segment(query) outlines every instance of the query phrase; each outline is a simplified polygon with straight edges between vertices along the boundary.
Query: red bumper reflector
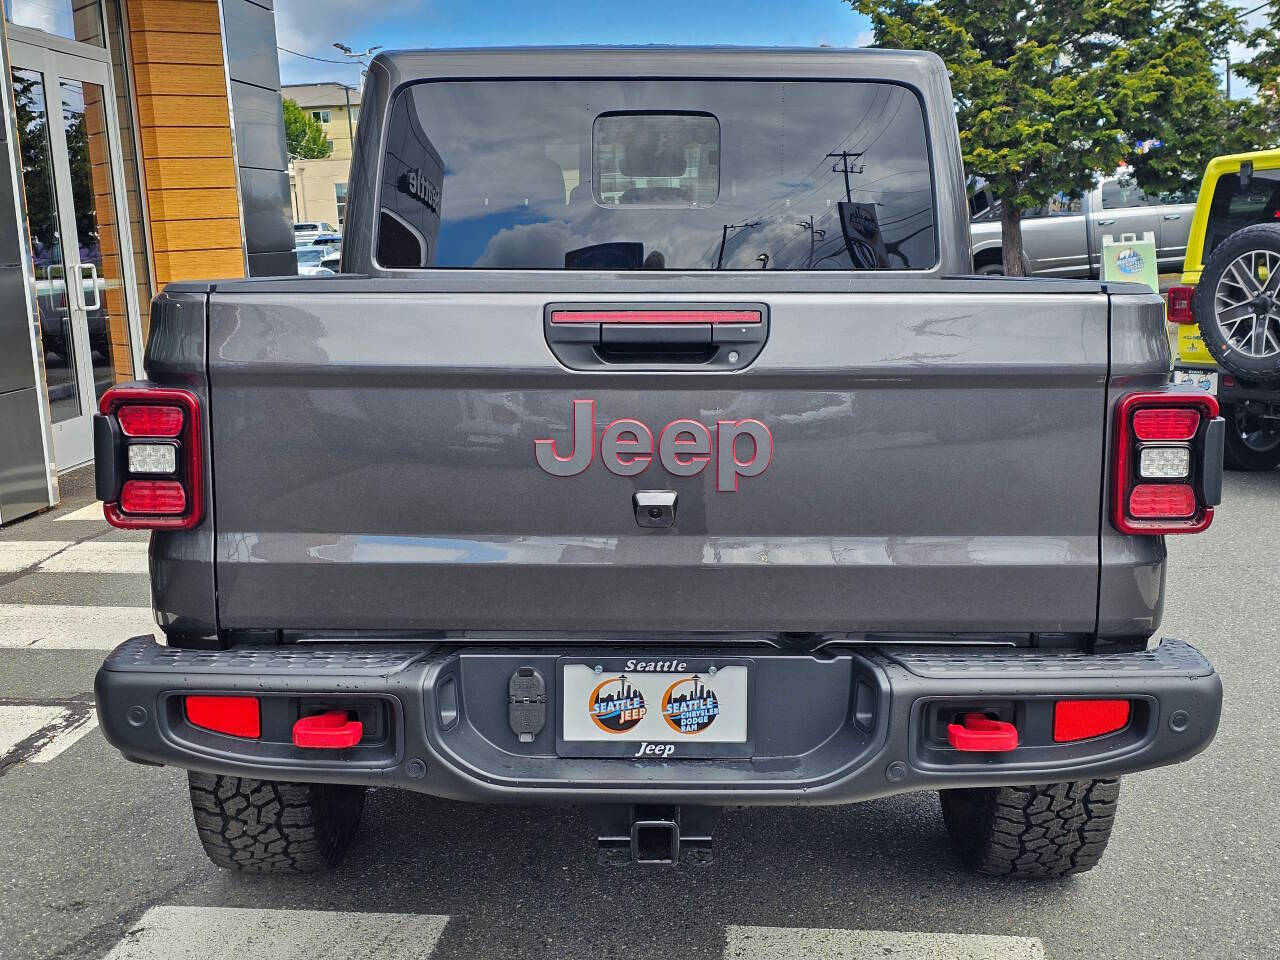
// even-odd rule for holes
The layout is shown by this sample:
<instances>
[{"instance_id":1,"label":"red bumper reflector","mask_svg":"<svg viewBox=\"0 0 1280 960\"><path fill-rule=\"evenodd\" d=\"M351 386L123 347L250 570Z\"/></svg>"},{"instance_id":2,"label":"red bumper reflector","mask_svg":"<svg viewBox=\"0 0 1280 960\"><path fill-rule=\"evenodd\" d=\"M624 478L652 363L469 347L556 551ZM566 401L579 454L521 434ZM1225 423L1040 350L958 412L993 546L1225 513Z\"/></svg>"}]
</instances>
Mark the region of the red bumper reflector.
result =
<instances>
[{"instance_id":1,"label":"red bumper reflector","mask_svg":"<svg viewBox=\"0 0 1280 960\"><path fill-rule=\"evenodd\" d=\"M1053 738L1055 742L1070 742L1088 739L1120 730L1128 724L1132 705L1126 700L1072 700L1056 702L1054 712Z\"/></svg>"},{"instance_id":2,"label":"red bumper reflector","mask_svg":"<svg viewBox=\"0 0 1280 960\"><path fill-rule=\"evenodd\" d=\"M1194 287L1188 286L1174 286L1169 288L1167 296L1168 303L1167 318L1169 322L1180 324L1191 324L1195 322L1192 310L1191 303L1194 292Z\"/></svg>"},{"instance_id":3,"label":"red bumper reflector","mask_svg":"<svg viewBox=\"0 0 1280 960\"><path fill-rule=\"evenodd\" d=\"M194 726L220 733L243 738L258 738L260 734L260 712L258 699L253 697L223 696L189 696L185 698L186 719Z\"/></svg>"},{"instance_id":4,"label":"red bumper reflector","mask_svg":"<svg viewBox=\"0 0 1280 960\"><path fill-rule=\"evenodd\" d=\"M1130 494L1129 505L1129 514L1136 518L1151 519L1190 518L1198 511L1194 490L1189 484L1141 484L1134 487Z\"/></svg>"},{"instance_id":5,"label":"red bumper reflector","mask_svg":"<svg viewBox=\"0 0 1280 960\"><path fill-rule=\"evenodd\" d=\"M1186 441L1194 437L1200 423L1200 413L1192 408L1143 408L1134 414L1132 423L1134 434L1140 441Z\"/></svg>"},{"instance_id":6,"label":"red bumper reflector","mask_svg":"<svg viewBox=\"0 0 1280 960\"><path fill-rule=\"evenodd\" d=\"M755 311L708 310L611 310L607 311L552 311L551 322L555 324L757 324L762 322L761 312Z\"/></svg>"},{"instance_id":7,"label":"red bumper reflector","mask_svg":"<svg viewBox=\"0 0 1280 960\"><path fill-rule=\"evenodd\" d=\"M120 406L115 412L123 433L130 437L158 437L171 438L180 436L184 421L183 410L176 406L150 405L140 405L132 404Z\"/></svg>"},{"instance_id":8,"label":"red bumper reflector","mask_svg":"<svg viewBox=\"0 0 1280 960\"><path fill-rule=\"evenodd\" d=\"M358 720L350 720L345 711L333 710L299 719L293 726L292 735L293 742L297 747L323 749L341 749L356 745L362 738L362 723Z\"/></svg>"},{"instance_id":9,"label":"red bumper reflector","mask_svg":"<svg viewBox=\"0 0 1280 960\"><path fill-rule=\"evenodd\" d=\"M1012 723L991 719L980 713L969 713L964 716L961 724L952 723L948 725L948 740L951 746L957 750L969 752L1008 752L1016 749L1018 742L1017 729Z\"/></svg>"},{"instance_id":10,"label":"red bumper reflector","mask_svg":"<svg viewBox=\"0 0 1280 960\"><path fill-rule=\"evenodd\" d=\"M119 502L120 509L129 514L170 515L180 515L186 510L187 502L185 491L180 482L171 480L152 481L136 480L128 480L122 487Z\"/></svg>"}]
</instances>

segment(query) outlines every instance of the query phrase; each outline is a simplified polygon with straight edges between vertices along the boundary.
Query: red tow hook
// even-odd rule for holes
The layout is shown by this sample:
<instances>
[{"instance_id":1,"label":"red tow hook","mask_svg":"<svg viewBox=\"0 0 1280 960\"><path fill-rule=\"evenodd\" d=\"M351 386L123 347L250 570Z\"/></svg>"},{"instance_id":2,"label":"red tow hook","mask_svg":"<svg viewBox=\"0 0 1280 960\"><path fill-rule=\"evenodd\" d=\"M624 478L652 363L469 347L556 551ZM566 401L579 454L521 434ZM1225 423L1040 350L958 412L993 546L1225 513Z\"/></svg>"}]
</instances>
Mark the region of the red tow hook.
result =
<instances>
[{"instance_id":1,"label":"red tow hook","mask_svg":"<svg viewBox=\"0 0 1280 960\"><path fill-rule=\"evenodd\" d=\"M951 746L957 750L969 752L1008 752L1016 749L1018 742L1017 728L1011 723L992 719L980 713L970 713L963 716L961 724L952 723L948 725L948 739Z\"/></svg>"},{"instance_id":2,"label":"red tow hook","mask_svg":"<svg viewBox=\"0 0 1280 960\"><path fill-rule=\"evenodd\" d=\"M362 724L359 720L349 720L346 711L334 710L301 718L293 725L292 736L294 745L303 748L330 749L342 749L357 745L361 739L363 731Z\"/></svg>"}]
</instances>

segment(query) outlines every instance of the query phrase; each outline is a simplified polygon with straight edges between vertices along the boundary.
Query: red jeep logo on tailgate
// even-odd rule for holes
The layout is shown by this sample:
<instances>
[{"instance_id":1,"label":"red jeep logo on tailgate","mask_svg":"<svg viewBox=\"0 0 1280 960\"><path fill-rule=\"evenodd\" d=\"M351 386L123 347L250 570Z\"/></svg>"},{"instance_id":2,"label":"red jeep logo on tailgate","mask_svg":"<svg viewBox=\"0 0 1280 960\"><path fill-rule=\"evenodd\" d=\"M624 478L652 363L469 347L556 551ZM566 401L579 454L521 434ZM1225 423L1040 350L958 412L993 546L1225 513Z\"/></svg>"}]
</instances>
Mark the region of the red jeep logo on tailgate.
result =
<instances>
[{"instance_id":1,"label":"red jeep logo on tailgate","mask_svg":"<svg viewBox=\"0 0 1280 960\"><path fill-rule=\"evenodd\" d=\"M711 428L696 420L683 418L669 422L658 434L657 455L663 467L674 476L691 477L703 472L714 456L717 491L732 492L737 491L739 478L759 476L769 467L773 450L772 436L767 426L756 419L721 420L716 423L714 444ZM554 438L535 439L535 455L539 467L553 476L565 477L580 474L590 466L596 452L594 400L579 399L573 402L573 437L567 453L561 454ZM599 449L605 468L618 476L633 476L643 473L649 466L655 452L654 435L647 425L637 419L624 418L611 421L600 435Z\"/></svg>"}]
</instances>

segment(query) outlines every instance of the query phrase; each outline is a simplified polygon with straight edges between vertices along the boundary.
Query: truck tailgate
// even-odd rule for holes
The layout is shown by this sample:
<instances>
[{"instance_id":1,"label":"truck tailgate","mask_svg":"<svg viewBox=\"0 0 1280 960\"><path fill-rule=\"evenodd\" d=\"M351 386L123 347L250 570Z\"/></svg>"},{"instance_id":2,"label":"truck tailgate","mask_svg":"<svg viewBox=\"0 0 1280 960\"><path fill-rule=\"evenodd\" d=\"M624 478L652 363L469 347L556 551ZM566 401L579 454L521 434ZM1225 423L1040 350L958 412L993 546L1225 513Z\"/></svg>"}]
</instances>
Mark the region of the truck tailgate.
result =
<instances>
[{"instance_id":1,"label":"truck tailgate","mask_svg":"<svg viewBox=\"0 0 1280 960\"><path fill-rule=\"evenodd\" d=\"M543 311L550 302L627 303L598 293L357 293L313 283L300 293L213 293L209 313L209 375L218 616L223 629L682 633L688 631L1088 632L1096 620L1105 384L1108 366L1108 303L1105 293L1007 293L975 281L969 293L784 293L740 298L768 303L769 338L758 359L745 371L640 372L625 367L576 372L559 364L544 338ZM605 469L598 446L608 425L621 417L641 421L653 434L680 418L705 423L714 443L718 421L758 420L771 433L772 457L763 473L739 476L736 491L718 489L715 458L695 476L675 476L654 456L644 472L624 477ZM575 400L593 400L595 458L580 474L558 477L538 467L534 441L551 439L561 457L573 447ZM651 489L677 493L675 526L651 529L638 525L631 494Z\"/></svg>"}]
</instances>

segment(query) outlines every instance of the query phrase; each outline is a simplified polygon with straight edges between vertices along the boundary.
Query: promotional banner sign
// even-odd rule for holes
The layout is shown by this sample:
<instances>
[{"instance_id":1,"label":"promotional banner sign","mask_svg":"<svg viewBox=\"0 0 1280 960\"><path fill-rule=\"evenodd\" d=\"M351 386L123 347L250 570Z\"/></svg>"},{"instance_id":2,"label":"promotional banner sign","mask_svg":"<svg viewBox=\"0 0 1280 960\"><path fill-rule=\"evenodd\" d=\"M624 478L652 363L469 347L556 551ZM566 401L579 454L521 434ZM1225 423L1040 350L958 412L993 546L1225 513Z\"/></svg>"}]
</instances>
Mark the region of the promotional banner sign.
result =
<instances>
[{"instance_id":1,"label":"promotional banner sign","mask_svg":"<svg viewBox=\"0 0 1280 960\"><path fill-rule=\"evenodd\" d=\"M1102 250L1102 279L1106 281L1126 281L1146 284L1153 292L1159 292L1159 283L1155 237L1147 232L1141 240L1131 235L1123 235L1120 241L1104 236Z\"/></svg>"}]
</instances>

